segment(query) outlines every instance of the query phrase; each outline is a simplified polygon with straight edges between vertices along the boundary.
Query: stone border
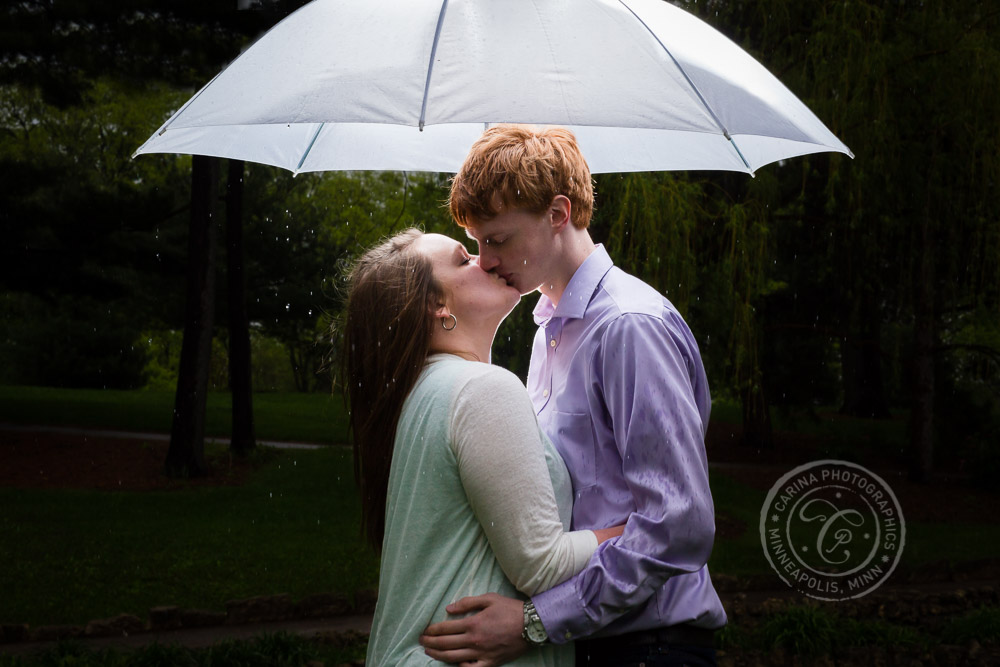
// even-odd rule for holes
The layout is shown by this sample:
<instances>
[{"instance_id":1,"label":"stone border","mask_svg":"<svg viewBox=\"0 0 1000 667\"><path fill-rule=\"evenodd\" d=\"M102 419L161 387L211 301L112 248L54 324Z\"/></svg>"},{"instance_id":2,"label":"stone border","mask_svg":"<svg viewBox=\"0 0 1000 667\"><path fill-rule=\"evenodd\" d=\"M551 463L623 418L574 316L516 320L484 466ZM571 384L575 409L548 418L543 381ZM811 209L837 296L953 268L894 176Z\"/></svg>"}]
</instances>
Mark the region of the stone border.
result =
<instances>
[{"instance_id":1,"label":"stone border","mask_svg":"<svg viewBox=\"0 0 1000 667\"><path fill-rule=\"evenodd\" d=\"M369 614L374 612L377 593L373 590L356 591L353 602L344 594L325 593L310 595L294 602L289 594L259 596L225 602L226 612L195 609L186 609L175 606L161 606L150 608L148 622L132 614L122 614L109 618L92 620L84 625L52 625L32 627L27 624L0 624L0 645L30 642L45 642L71 639L127 636L137 634L221 626L246 625L256 623L335 617L353 614Z\"/></svg>"}]
</instances>

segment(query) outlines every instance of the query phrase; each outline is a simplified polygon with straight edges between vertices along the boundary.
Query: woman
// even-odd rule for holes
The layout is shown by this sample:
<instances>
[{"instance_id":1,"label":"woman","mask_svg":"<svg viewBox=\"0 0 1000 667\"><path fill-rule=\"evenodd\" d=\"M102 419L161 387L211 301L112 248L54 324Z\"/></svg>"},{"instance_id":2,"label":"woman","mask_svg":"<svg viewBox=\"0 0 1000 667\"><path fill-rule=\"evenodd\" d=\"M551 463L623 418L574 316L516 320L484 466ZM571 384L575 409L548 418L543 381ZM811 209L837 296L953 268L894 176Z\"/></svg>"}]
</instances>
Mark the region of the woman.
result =
<instances>
[{"instance_id":1,"label":"woman","mask_svg":"<svg viewBox=\"0 0 1000 667\"><path fill-rule=\"evenodd\" d=\"M620 529L567 532L573 494L565 466L538 428L528 396L516 376L489 363L492 342L500 323L519 301L520 293L499 277L485 272L458 241L409 229L366 253L351 271L345 329L345 376L350 398L356 474L361 491L363 522L369 541L382 552L379 594L366 663L374 666L432 664L417 641L427 624L446 619L445 605L464 596L488 590L511 596L516 589L529 595L561 582L582 568L600 541L621 533ZM572 648L549 645L528 652L518 664L573 665Z\"/></svg>"}]
</instances>

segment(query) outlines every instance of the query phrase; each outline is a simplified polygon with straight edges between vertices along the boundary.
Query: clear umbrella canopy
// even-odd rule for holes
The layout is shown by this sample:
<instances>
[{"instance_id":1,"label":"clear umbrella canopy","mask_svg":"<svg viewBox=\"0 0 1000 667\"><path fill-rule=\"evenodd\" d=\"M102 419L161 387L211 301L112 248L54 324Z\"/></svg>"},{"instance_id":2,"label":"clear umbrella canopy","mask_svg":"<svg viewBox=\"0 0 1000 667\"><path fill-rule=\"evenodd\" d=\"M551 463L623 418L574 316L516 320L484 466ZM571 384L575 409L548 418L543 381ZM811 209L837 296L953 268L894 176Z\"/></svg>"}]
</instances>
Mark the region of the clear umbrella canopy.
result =
<instances>
[{"instance_id":1,"label":"clear umbrella canopy","mask_svg":"<svg viewBox=\"0 0 1000 667\"><path fill-rule=\"evenodd\" d=\"M332 170L378 170L457 171L474 140L491 124L514 122L568 127L575 132L593 173L665 170L731 170L751 173L765 164L804 154L827 151L850 152L803 103L752 57L707 24L673 5L654 0L315 0L276 25L176 112L136 153L184 153L243 159L301 172Z\"/></svg>"}]
</instances>

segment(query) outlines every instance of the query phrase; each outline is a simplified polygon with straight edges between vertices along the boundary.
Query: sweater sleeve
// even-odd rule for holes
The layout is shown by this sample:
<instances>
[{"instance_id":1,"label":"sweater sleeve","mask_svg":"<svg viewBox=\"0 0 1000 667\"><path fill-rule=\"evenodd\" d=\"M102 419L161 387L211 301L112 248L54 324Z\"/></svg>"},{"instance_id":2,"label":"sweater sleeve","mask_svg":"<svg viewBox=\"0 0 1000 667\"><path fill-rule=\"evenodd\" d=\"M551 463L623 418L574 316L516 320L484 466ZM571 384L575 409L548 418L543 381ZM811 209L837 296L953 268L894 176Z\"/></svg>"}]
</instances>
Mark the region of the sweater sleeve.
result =
<instances>
[{"instance_id":1,"label":"sweater sleeve","mask_svg":"<svg viewBox=\"0 0 1000 667\"><path fill-rule=\"evenodd\" d=\"M519 591L531 596L564 581L584 567L597 546L596 536L590 530L565 532L561 523L536 418L525 389L516 375L494 366L490 371L473 377L462 386L453 402L450 440L457 459L460 477L471 506L487 537L502 570Z\"/></svg>"}]
</instances>

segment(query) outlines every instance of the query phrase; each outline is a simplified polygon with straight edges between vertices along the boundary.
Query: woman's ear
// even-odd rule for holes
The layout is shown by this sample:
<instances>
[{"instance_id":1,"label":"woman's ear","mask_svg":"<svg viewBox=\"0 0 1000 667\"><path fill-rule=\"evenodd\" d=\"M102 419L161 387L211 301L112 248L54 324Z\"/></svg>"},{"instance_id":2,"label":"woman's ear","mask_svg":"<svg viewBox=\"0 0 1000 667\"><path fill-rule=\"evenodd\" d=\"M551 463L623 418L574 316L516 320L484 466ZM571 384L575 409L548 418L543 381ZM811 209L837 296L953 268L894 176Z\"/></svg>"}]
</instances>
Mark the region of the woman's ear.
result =
<instances>
[{"instance_id":1,"label":"woman's ear","mask_svg":"<svg viewBox=\"0 0 1000 667\"><path fill-rule=\"evenodd\" d=\"M434 315L436 319L446 318L450 316L451 312L449 308L444 304L440 303L433 309Z\"/></svg>"}]
</instances>

